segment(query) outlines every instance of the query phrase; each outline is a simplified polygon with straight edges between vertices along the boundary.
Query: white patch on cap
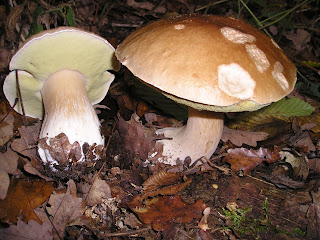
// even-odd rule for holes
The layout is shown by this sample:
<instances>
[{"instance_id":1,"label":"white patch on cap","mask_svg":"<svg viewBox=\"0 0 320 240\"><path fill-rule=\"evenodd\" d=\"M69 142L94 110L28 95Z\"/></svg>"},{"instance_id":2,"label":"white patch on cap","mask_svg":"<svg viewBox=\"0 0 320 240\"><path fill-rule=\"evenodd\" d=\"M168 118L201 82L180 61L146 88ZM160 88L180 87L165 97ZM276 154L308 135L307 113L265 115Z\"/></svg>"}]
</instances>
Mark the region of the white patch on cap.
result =
<instances>
[{"instance_id":1,"label":"white patch on cap","mask_svg":"<svg viewBox=\"0 0 320 240\"><path fill-rule=\"evenodd\" d=\"M272 72L272 75L278 83L283 90L287 90L289 87L288 81L287 80L283 74L283 67L280 62L276 62L274 66L274 68Z\"/></svg>"},{"instance_id":2,"label":"white patch on cap","mask_svg":"<svg viewBox=\"0 0 320 240\"><path fill-rule=\"evenodd\" d=\"M230 41L235 42L233 43L240 44L251 43L255 41L256 39L255 37L249 34L244 33L233 28L229 27L224 27L220 29L221 32L224 36L226 38Z\"/></svg>"},{"instance_id":3,"label":"white patch on cap","mask_svg":"<svg viewBox=\"0 0 320 240\"><path fill-rule=\"evenodd\" d=\"M255 81L251 78L250 74L237 64L233 63L229 65L220 65L218 68L218 83L221 90L230 96L235 97L242 99L247 99L253 96L255 87L256 85Z\"/></svg>"},{"instance_id":4,"label":"white patch on cap","mask_svg":"<svg viewBox=\"0 0 320 240\"><path fill-rule=\"evenodd\" d=\"M183 24L176 24L175 26L174 24L174 29L179 30L181 30L185 28L185 25Z\"/></svg>"},{"instance_id":5,"label":"white patch on cap","mask_svg":"<svg viewBox=\"0 0 320 240\"><path fill-rule=\"evenodd\" d=\"M271 41L276 48L280 49L280 47L272 38Z\"/></svg>"},{"instance_id":6,"label":"white patch on cap","mask_svg":"<svg viewBox=\"0 0 320 240\"><path fill-rule=\"evenodd\" d=\"M261 73L262 73L268 69L270 65L270 64L264 52L258 48L255 44L245 44L246 50L250 57L251 58L254 60L257 70Z\"/></svg>"}]
</instances>

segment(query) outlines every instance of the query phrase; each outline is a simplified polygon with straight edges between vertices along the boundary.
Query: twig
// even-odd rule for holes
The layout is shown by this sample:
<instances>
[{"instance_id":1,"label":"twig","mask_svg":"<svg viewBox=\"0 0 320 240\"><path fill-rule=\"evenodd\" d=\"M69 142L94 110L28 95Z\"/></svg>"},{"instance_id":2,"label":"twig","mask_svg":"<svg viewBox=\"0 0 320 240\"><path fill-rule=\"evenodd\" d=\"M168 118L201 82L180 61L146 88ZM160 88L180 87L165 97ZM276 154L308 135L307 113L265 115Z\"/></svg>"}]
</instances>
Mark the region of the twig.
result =
<instances>
[{"instance_id":1,"label":"twig","mask_svg":"<svg viewBox=\"0 0 320 240\"><path fill-rule=\"evenodd\" d=\"M27 126L27 122L24 108L22 97L20 87L18 74L18 70L15 70L16 79L16 83L18 92L18 97L20 100L20 104L22 109L23 117L24 125Z\"/></svg>"},{"instance_id":2,"label":"twig","mask_svg":"<svg viewBox=\"0 0 320 240\"><path fill-rule=\"evenodd\" d=\"M313 71L315 71L319 76L320 74L320 70L317 69L299 60L295 58L293 58L293 60L302 65L312 70Z\"/></svg>"},{"instance_id":3,"label":"twig","mask_svg":"<svg viewBox=\"0 0 320 240\"><path fill-rule=\"evenodd\" d=\"M109 237L124 236L128 236L137 234L143 232L148 231L152 229L151 226L148 226L148 227L136 230L129 231L125 232L115 233L110 233L104 234L104 237Z\"/></svg>"}]
</instances>

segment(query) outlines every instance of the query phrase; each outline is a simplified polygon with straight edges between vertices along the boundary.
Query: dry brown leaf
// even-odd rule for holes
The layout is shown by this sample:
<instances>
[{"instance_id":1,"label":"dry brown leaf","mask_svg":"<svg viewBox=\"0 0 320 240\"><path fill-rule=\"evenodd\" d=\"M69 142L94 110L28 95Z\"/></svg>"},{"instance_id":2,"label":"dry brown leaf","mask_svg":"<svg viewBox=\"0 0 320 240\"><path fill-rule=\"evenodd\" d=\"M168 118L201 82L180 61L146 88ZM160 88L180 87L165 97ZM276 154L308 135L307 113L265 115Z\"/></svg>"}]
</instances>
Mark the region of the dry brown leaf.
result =
<instances>
[{"instance_id":1,"label":"dry brown leaf","mask_svg":"<svg viewBox=\"0 0 320 240\"><path fill-rule=\"evenodd\" d=\"M312 203L307 212L308 225L307 226L307 235L308 239L320 239L320 231L319 227L320 217L320 193L319 191L317 192L310 192L312 199Z\"/></svg>"},{"instance_id":2,"label":"dry brown leaf","mask_svg":"<svg viewBox=\"0 0 320 240\"><path fill-rule=\"evenodd\" d=\"M224 127L223 132L221 139L224 142L230 141L235 145L240 147L244 144L245 144L249 146L255 147L257 146L257 142L260 141L265 140L269 134L264 132L255 132L236 130L230 129L226 127Z\"/></svg>"},{"instance_id":3,"label":"dry brown leaf","mask_svg":"<svg viewBox=\"0 0 320 240\"><path fill-rule=\"evenodd\" d=\"M5 115L0 116L0 146L2 146L6 143L12 138L13 134L13 130L14 116L10 113L11 114Z\"/></svg>"},{"instance_id":4,"label":"dry brown leaf","mask_svg":"<svg viewBox=\"0 0 320 240\"><path fill-rule=\"evenodd\" d=\"M190 179L185 182L177 184L166 186L162 188L155 190L146 192L140 197L143 199L147 198L148 197L153 197L159 195L174 195L183 189L188 185L191 183L192 179Z\"/></svg>"},{"instance_id":5,"label":"dry brown leaf","mask_svg":"<svg viewBox=\"0 0 320 240\"><path fill-rule=\"evenodd\" d=\"M175 173L162 171L157 173L156 173L147 179L143 184L144 191L151 191L163 186L166 185L177 184L175 183L181 182L182 175L179 173Z\"/></svg>"},{"instance_id":6,"label":"dry brown leaf","mask_svg":"<svg viewBox=\"0 0 320 240\"><path fill-rule=\"evenodd\" d=\"M287 139L288 143L289 144L297 148L298 148L302 151L308 152L309 151L314 151L317 149L316 148L312 141L309 131L310 130L317 124L313 123L306 123L301 126L299 125L298 121L295 117L292 123L292 128L294 132L294 134L287 136L289 135L284 136L283 139Z\"/></svg>"},{"instance_id":7,"label":"dry brown leaf","mask_svg":"<svg viewBox=\"0 0 320 240\"><path fill-rule=\"evenodd\" d=\"M314 174L318 174L319 176L320 172L320 158L315 158L313 159L308 159L308 161L310 173Z\"/></svg>"},{"instance_id":8,"label":"dry brown leaf","mask_svg":"<svg viewBox=\"0 0 320 240\"><path fill-rule=\"evenodd\" d=\"M5 153L1 153L0 151L0 169L2 169L8 173L10 174L14 174L16 171L17 170L18 162L19 157L17 153L11 150L11 148L7 148L7 150Z\"/></svg>"},{"instance_id":9,"label":"dry brown leaf","mask_svg":"<svg viewBox=\"0 0 320 240\"><path fill-rule=\"evenodd\" d=\"M102 180L97 177L93 177L94 181L86 198L87 205L92 206L96 205L97 204L101 204L103 198L110 198L112 197L111 192L111 190L109 186L106 182L105 180Z\"/></svg>"},{"instance_id":10,"label":"dry brown leaf","mask_svg":"<svg viewBox=\"0 0 320 240\"><path fill-rule=\"evenodd\" d=\"M182 200L182 198L178 195L173 196L166 196L147 199L145 204L140 203L141 198L138 196L133 199L129 204L129 206L138 216L141 221L146 224L151 224L154 230L162 231L169 227L173 223L188 223L195 219L200 219L202 216L202 212L206 207L202 199L199 200L193 204L190 204Z\"/></svg>"},{"instance_id":11,"label":"dry brown leaf","mask_svg":"<svg viewBox=\"0 0 320 240\"><path fill-rule=\"evenodd\" d=\"M228 155L222 159L224 160L222 161L230 163L231 165L232 170L237 171L242 171L245 175L247 174L253 169L260 164L265 161L269 163L275 162L279 160L280 160L280 155L278 151L272 151L268 149L262 148L257 149L259 150L252 150L254 149L249 150L245 148L238 148L234 149L230 149L227 151Z\"/></svg>"},{"instance_id":12,"label":"dry brown leaf","mask_svg":"<svg viewBox=\"0 0 320 240\"><path fill-rule=\"evenodd\" d=\"M48 214L52 216L52 223L57 231L61 239L63 238L65 228L69 225L68 224L82 216L85 210L85 201L81 198L76 197L76 186L73 180L68 180L68 187L65 193L60 193L54 192L50 197L48 204L51 206L46 208Z\"/></svg>"},{"instance_id":13,"label":"dry brown leaf","mask_svg":"<svg viewBox=\"0 0 320 240\"><path fill-rule=\"evenodd\" d=\"M0 229L0 239L7 240L24 240L28 239L33 240L49 240L53 239L52 234L51 236L52 227L53 226L46 222L45 221L42 225L37 222L38 221L30 220L28 224L20 220L19 220L16 225L12 225L11 224L9 228L4 228Z\"/></svg>"},{"instance_id":14,"label":"dry brown leaf","mask_svg":"<svg viewBox=\"0 0 320 240\"><path fill-rule=\"evenodd\" d=\"M150 11L151 10L155 7L153 3L152 5L152 3L147 1L143 2L137 2L134 0L127 0L127 5L128 5L134 8L140 8L145 9Z\"/></svg>"},{"instance_id":15,"label":"dry brown leaf","mask_svg":"<svg viewBox=\"0 0 320 240\"><path fill-rule=\"evenodd\" d=\"M53 183L46 182L42 180L38 181L27 181L19 179L12 179L8 191L7 196L4 200L0 200L0 209L5 211L6 215L1 218L1 222L7 222L11 223L16 222L19 215L23 221L27 222L32 219L40 223L41 221L34 212L34 209L44 203L54 190L52 184Z\"/></svg>"},{"instance_id":16,"label":"dry brown leaf","mask_svg":"<svg viewBox=\"0 0 320 240\"><path fill-rule=\"evenodd\" d=\"M33 167L31 162L27 162L23 167L25 171L33 175L34 175L38 176L47 181L53 181L53 179L42 174L41 174L34 166Z\"/></svg>"},{"instance_id":17,"label":"dry brown leaf","mask_svg":"<svg viewBox=\"0 0 320 240\"><path fill-rule=\"evenodd\" d=\"M32 126L22 127L18 129L18 130L20 134L21 138L14 140L11 145L11 148L15 151L21 154L26 157L33 158L37 156L37 151L36 146L38 142L38 138L40 130L41 125L39 121L36 124Z\"/></svg>"},{"instance_id":18,"label":"dry brown leaf","mask_svg":"<svg viewBox=\"0 0 320 240\"><path fill-rule=\"evenodd\" d=\"M0 200L2 200L6 198L8 189L10 184L10 179L8 174L5 170L1 169L0 170ZM1 220L1 215L0 218Z\"/></svg>"},{"instance_id":19,"label":"dry brown leaf","mask_svg":"<svg viewBox=\"0 0 320 240\"><path fill-rule=\"evenodd\" d=\"M155 146L155 139L154 130L144 127L140 121L135 119L139 119L138 115L134 114L133 114L130 121L126 122L124 119L119 116L119 122L118 124L121 135L124 136L125 147L135 155L139 155L142 159L146 159L148 158L148 154Z\"/></svg>"},{"instance_id":20,"label":"dry brown leaf","mask_svg":"<svg viewBox=\"0 0 320 240\"><path fill-rule=\"evenodd\" d=\"M296 30L292 30L290 31L285 34L286 38L292 41L294 45L294 46L299 53L301 51L308 46L307 43L310 42L311 38L311 34L307 31L302 29L298 29Z\"/></svg>"}]
</instances>

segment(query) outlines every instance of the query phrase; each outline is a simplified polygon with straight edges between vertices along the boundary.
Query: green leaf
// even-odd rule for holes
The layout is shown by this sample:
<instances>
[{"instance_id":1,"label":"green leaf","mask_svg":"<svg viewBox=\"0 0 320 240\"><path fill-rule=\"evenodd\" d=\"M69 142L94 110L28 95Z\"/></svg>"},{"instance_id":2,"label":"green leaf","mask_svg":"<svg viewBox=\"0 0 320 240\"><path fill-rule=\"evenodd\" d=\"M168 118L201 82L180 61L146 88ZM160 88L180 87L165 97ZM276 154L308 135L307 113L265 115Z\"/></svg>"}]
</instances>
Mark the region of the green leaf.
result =
<instances>
[{"instance_id":1,"label":"green leaf","mask_svg":"<svg viewBox=\"0 0 320 240\"><path fill-rule=\"evenodd\" d=\"M227 127L240 130L246 131L267 132L269 135L269 137L273 137L284 132L290 128L290 118L294 116L301 117L308 116L316 109L308 103L295 97L293 97L289 99L284 98L279 101L272 104L266 107L254 112L247 112L239 115L226 125Z\"/></svg>"},{"instance_id":2,"label":"green leaf","mask_svg":"<svg viewBox=\"0 0 320 240\"><path fill-rule=\"evenodd\" d=\"M74 13L71 7L69 7L66 15L67 22L69 26L75 27L75 22Z\"/></svg>"},{"instance_id":3,"label":"green leaf","mask_svg":"<svg viewBox=\"0 0 320 240\"><path fill-rule=\"evenodd\" d=\"M287 120L291 117L296 116L307 116L311 114L315 109L315 108L308 103L295 97L293 97L289 99L282 98L281 100L270 105L269 106L257 111L256 113L260 115L263 115L267 117L273 117L285 120L286 118Z\"/></svg>"}]
</instances>

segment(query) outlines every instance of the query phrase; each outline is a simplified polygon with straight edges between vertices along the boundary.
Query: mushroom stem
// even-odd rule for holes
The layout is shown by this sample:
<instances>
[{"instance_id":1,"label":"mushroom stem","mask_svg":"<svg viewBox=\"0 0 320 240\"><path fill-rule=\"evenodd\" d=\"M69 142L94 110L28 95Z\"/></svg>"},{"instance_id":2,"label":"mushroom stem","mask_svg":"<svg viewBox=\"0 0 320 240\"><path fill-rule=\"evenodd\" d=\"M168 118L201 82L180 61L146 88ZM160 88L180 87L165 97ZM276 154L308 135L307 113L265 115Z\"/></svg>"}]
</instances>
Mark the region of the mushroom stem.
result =
<instances>
[{"instance_id":1,"label":"mushroom stem","mask_svg":"<svg viewBox=\"0 0 320 240\"><path fill-rule=\"evenodd\" d=\"M188 155L191 159L192 163L202 157L210 158L215 151L221 137L223 129L223 113L219 113L206 111L199 111L190 107L188 109L188 120L186 125L180 128L166 128L158 130L156 134L163 134L165 137L173 139L158 141L163 144L163 157L162 162L172 165L175 165L178 158L183 161Z\"/></svg>"},{"instance_id":2,"label":"mushroom stem","mask_svg":"<svg viewBox=\"0 0 320 240\"><path fill-rule=\"evenodd\" d=\"M43 86L41 93L43 99L45 114L40 134L40 139L46 137L53 138L62 133L66 134L71 144L77 141L82 146L86 141L90 146L96 143L98 145L104 145L104 139L101 135L100 130L100 122L87 94L85 83L85 76L76 71L70 70L61 70L48 77ZM39 148L39 154L44 162L50 162L55 161L47 154L43 155L43 149Z\"/></svg>"}]
</instances>

